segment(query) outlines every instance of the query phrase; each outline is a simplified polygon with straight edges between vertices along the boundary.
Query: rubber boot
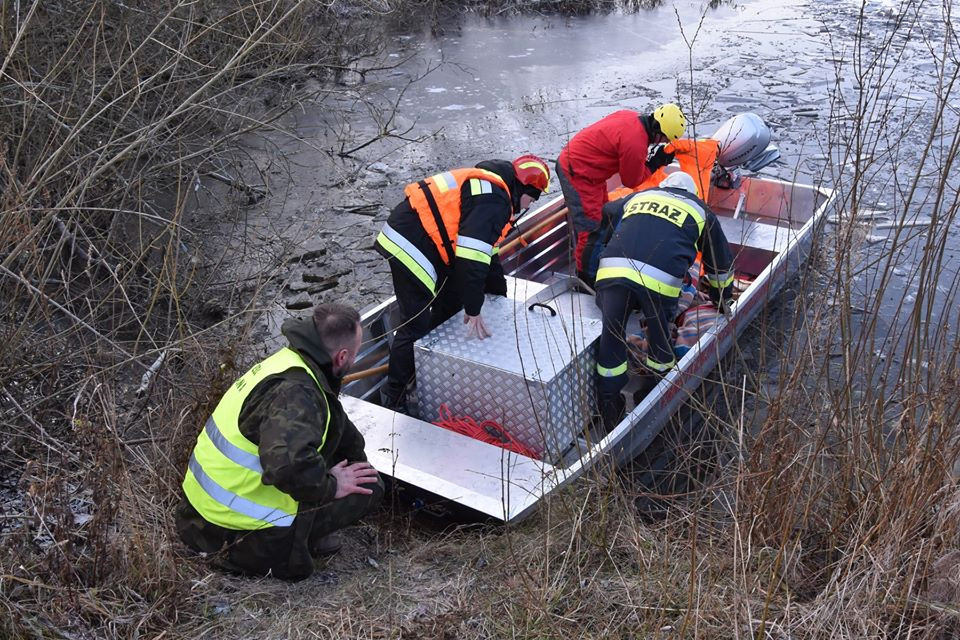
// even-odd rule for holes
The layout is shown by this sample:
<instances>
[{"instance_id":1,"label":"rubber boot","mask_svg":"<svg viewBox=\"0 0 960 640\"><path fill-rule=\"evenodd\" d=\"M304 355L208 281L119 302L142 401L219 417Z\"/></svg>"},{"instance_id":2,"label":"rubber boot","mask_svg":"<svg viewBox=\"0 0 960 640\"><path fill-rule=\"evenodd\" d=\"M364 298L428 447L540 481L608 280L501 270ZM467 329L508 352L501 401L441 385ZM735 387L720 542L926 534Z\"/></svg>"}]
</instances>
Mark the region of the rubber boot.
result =
<instances>
[{"instance_id":1,"label":"rubber boot","mask_svg":"<svg viewBox=\"0 0 960 640\"><path fill-rule=\"evenodd\" d=\"M625 404L625 400L620 393L612 394L601 393L598 398L603 434L605 435L614 429L624 417Z\"/></svg>"},{"instance_id":2,"label":"rubber boot","mask_svg":"<svg viewBox=\"0 0 960 640\"><path fill-rule=\"evenodd\" d=\"M335 533L330 533L321 538L316 542L311 550L312 557L320 557L332 555L338 552L342 546L342 541L339 535Z\"/></svg>"},{"instance_id":3,"label":"rubber boot","mask_svg":"<svg viewBox=\"0 0 960 640\"><path fill-rule=\"evenodd\" d=\"M406 398L406 394L402 392L397 396L393 396L386 391L386 389L381 389L381 406L396 412L404 414L408 414Z\"/></svg>"}]
</instances>

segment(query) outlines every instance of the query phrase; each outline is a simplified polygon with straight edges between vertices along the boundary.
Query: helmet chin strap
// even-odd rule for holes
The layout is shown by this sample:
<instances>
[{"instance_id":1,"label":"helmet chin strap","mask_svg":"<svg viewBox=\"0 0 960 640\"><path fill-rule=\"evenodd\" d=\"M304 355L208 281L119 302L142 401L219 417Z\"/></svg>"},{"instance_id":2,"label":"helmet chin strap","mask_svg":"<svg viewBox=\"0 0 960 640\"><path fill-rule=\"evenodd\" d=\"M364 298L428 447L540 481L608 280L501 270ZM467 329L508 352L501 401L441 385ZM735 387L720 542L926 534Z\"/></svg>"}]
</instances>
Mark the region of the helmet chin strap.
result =
<instances>
[{"instance_id":1,"label":"helmet chin strap","mask_svg":"<svg viewBox=\"0 0 960 640\"><path fill-rule=\"evenodd\" d=\"M646 114L639 117L647 133L649 142L653 142L657 135L661 133L659 124L653 116L652 114Z\"/></svg>"},{"instance_id":2,"label":"helmet chin strap","mask_svg":"<svg viewBox=\"0 0 960 640\"><path fill-rule=\"evenodd\" d=\"M526 195L530 197L534 202L537 201L542 194L542 192L534 187L521 184L521 196ZM529 211L532 205L526 207L521 209L518 202L517 209L520 211L511 217L511 225L516 225L518 221L524 217Z\"/></svg>"}]
</instances>

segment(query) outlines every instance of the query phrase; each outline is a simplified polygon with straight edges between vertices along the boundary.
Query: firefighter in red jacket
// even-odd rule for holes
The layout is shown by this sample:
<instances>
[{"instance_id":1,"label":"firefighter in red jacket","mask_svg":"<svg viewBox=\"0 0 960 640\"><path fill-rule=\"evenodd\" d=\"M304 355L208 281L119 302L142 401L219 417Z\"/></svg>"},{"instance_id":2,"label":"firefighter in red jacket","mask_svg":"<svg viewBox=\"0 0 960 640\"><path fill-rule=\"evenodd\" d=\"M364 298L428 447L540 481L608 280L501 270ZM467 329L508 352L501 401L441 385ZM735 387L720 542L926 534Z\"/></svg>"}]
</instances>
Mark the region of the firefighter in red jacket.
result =
<instances>
[{"instance_id":1,"label":"firefighter in red jacket","mask_svg":"<svg viewBox=\"0 0 960 640\"><path fill-rule=\"evenodd\" d=\"M454 169L408 185L404 191L406 199L393 209L376 241L376 249L389 261L400 317L391 345L387 380L381 392L382 406L405 411L407 386L415 379L413 343L463 308L468 337L483 339L491 335L480 315L485 293L506 295L506 283L498 255L499 245L511 228L513 218L548 188L550 176L548 165L535 155L523 155L513 161L497 160L484 161L471 168Z\"/></svg>"},{"instance_id":2,"label":"firefighter in red jacket","mask_svg":"<svg viewBox=\"0 0 960 640\"><path fill-rule=\"evenodd\" d=\"M670 103L661 106L649 115L643 115L631 110L621 110L607 116L576 134L562 150L556 163L556 171L569 212L575 235L575 254L578 276L585 277L582 266L589 262L591 252L597 250L596 233L600 226L603 205L607 202L607 179L618 173L624 186L636 187L658 169L671 163L674 155L661 148L648 159L648 146L679 139L685 131L686 119L678 105Z\"/></svg>"},{"instance_id":3,"label":"firefighter in red jacket","mask_svg":"<svg viewBox=\"0 0 960 640\"><path fill-rule=\"evenodd\" d=\"M604 425L609 430L622 419L625 402L620 392L629 379L625 328L632 310L639 310L645 322L649 348L644 367L658 375L665 375L676 363L669 326L677 315L677 303L684 275L700 251L711 298L718 307L732 296L733 258L728 242L715 215L700 198L693 177L681 171L672 173L655 188L628 195L609 204L622 221L602 254L596 276L597 304L602 309L603 327L598 347L597 372L598 401Z\"/></svg>"}]
</instances>

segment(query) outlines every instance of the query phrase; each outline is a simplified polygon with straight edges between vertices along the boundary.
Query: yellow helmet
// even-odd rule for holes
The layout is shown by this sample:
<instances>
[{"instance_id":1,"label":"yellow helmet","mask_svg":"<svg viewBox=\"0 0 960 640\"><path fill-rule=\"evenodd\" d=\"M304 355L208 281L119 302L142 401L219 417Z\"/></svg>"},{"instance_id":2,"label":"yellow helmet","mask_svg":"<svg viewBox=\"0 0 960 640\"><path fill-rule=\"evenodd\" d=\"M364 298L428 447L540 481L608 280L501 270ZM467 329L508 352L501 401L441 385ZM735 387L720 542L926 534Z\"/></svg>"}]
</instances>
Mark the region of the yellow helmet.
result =
<instances>
[{"instance_id":1,"label":"yellow helmet","mask_svg":"<svg viewBox=\"0 0 960 640\"><path fill-rule=\"evenodd\" d=\"M653 118L658 122L661 132L671 141L678 139L683 135L686 125L686 119L679 106L672 103L667 103L662 105L653 112Z\"/></svg>"}]
</instances>

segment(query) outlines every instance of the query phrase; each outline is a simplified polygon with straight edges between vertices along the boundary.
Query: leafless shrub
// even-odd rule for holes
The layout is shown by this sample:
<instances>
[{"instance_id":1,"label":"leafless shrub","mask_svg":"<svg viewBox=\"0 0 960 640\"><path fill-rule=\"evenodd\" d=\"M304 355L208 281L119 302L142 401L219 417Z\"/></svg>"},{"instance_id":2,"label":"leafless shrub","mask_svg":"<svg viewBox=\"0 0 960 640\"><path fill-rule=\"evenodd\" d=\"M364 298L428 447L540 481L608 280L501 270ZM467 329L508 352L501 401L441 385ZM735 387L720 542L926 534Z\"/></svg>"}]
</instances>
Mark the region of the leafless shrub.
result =
<instances>
[{"instance_id":1,"label":"leafless shrub","mask_svg":"<svg viewBox=\"0 0 960 640\"><path fill-rule=\"evenodd\" d=\"M190 601L190 569L178 560L169 517L198 420L236 373L234 362L250 324L250 309L243 301L222 318L208 318L199 242L183 221L188 197L209 178L229 185L238 195L226 214L267 194L239 168L234 143L244 135L271 127L307 93L294 88L309 77L333 83L369 68L381 51L372 33L349 29L352 7L287 0L124 3L105 0L96 2L4 3L0 15L4 53L0 57L0 296L0 403L5 454L0 465L6 491L0 530L0 636L43 635L52 631L120 636L156 633L184 617L183 603Z\"/></svg>"}]
</instances>

